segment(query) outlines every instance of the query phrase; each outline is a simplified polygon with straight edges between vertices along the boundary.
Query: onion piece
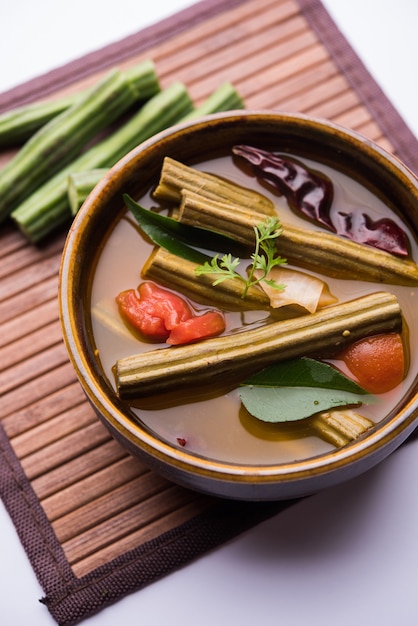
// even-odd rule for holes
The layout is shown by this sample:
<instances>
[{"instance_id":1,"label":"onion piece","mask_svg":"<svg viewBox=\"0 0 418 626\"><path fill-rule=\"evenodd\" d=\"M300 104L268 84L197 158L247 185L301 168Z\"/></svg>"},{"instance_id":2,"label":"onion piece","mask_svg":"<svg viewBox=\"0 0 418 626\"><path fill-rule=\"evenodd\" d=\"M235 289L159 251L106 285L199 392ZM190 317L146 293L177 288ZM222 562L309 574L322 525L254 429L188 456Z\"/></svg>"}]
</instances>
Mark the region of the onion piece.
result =
<instances>
[{"instance_id":1,"label":"onion piece","mask_svg":"<svg viewBox=\"0 0 418 626\"><path fill-rule=\"evenodd\" d=\"M258 284L269 298L271 307L276 308L287 306L298 306L310 313L314 313L318 309L328 306L337 302L339 300L331 293L327 284L320 279L307 273L287 268L276 266L268 274L267 279L272 280L277 284L283 284L285 288L281 290L276 289L263 281ZM261 270L256 270L254 274L258 279L262 274Z\"/></svg>"}]
</instances>

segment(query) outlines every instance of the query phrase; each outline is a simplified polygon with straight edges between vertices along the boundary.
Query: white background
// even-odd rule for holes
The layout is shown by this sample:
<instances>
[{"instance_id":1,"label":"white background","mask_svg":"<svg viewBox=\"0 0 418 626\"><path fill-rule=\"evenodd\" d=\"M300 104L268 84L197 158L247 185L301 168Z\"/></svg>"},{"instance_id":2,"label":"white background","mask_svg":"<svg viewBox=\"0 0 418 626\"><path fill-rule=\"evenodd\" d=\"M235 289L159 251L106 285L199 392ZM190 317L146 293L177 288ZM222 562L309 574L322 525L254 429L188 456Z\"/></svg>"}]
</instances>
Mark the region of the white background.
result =
<instances>
[{"instance_id":1,"label":"white background","mask_svg":"<svg viewBox=\"0 0 418 626\"><path fill-rule=\"evenodd\" d=\"M418 545L416 538L418 526L418 440L404 446L376 468L352 482L305 500L219 549L83 622L88 626L141 625L148 626L187 626L262 625L305 626L311 624L326 626L378 625L383 626L416 626L418 619L417 587ZM66 2L51 0L2 0L0 27L0 92L137 31L194 3L186 0L155 0L145 3L132 0L122 0L107 4L98 0L73 0ZM324 0L324 4L359 55L414 132L418 134L418 89L417 72L418 50L418 0ZM43 595L6 513L0 505L0 623L5 626L53 626L54 622L38 599Z\"/></svg>"}]
</instances>

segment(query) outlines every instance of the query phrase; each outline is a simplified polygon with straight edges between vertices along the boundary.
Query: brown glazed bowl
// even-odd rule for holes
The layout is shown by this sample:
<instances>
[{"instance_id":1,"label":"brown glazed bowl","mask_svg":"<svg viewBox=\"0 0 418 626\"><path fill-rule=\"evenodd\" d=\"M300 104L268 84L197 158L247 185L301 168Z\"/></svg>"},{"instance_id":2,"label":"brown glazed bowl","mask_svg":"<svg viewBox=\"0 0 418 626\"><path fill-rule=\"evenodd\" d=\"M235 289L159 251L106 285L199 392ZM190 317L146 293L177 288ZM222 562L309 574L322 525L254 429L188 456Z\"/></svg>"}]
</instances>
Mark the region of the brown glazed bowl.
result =
<instances>
[{"instance_id":1,"label":"brown glazed bowl","mask_svg":"<svg viewBox=\"0 0 418 626\"><path fill-rule=\"evenodd\" d=\"M399 160L364 137L327 121L296 114L285 114L267 111L237 111L213 115L190 123L184 123L161 133L135 148L110 170L90 195L79 212L69 232L62 258L59 293L62 330L69 356L88 399L100 418L115 438L133 454L141 458L154 470L174 482L197 491L226 498L248 500L277 500L298 497L314 493L357 476L383 460L407 439L418 423L418 396L417 373L413 372L411 383L396 408L364 436L342 448L303 460L282 464L250 465L221 462L189 452L186 447L172 445L132 418L126 405L120 401L96 358L89 308L89 292L97 256L110 229L125 209L121 194L127 193L138 199L156 183L164 157L168 155L184 163L193 164L229 150L233 144L255 144L313 159L338 169L364 184L380 195L405 218L413 235L418 236L418 179Z\"/></svg>"}]
</instances>

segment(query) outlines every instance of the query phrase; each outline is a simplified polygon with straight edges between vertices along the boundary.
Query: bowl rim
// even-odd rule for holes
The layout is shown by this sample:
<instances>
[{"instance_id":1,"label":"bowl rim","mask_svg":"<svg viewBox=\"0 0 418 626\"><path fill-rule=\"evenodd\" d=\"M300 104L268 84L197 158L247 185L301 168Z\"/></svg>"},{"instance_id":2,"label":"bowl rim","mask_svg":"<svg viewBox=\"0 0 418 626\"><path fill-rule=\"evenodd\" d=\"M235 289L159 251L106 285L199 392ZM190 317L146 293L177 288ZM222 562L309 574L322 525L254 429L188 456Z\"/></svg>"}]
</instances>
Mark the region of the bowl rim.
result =
<instances>
[{"instance_id":1,"label":"bowl rim","mask_svg":"<svg viewBox=\"0 0 418 626\"><path fill-rule=\"evenodd\" d=\"M72 305L73 299L69 296L74 288L72 266L73 255L86 233L86 228L96 201L113 185L114 179L130 168L142 155L164 140L174 141L176 137L185 132L193 134L197 129L221 122L231 124L244 120L258 120L265 119L273 123L284 120L291 124L309 124L328 133L341 135L359 148L401 175L414 187L418 199L418 180L411 170L395 156L371 140L354 131L328 120L303 114L264 110L251 111L241 110L214 114L198 119L178 124L151 137L126 154L100 181L83 205L70 228L64 245L59 276L59 309L64 342L74 369L88 399L106 424L118 435L134 444L147 456L185 472L194 473L223 481L261 483L297 481L309 478L317 478L348 466L355 460L381 458L400 445L415 429L418 419L418 393L411 397L402 409L387 421L376 425L373 431L346 446L309 458L286 463L259 465L221 461L196 454L163 440L134 421L109 397L102 397L103 389L96 378L83 349L76 322L77 314Z\"/></svg>"}]
</instances>

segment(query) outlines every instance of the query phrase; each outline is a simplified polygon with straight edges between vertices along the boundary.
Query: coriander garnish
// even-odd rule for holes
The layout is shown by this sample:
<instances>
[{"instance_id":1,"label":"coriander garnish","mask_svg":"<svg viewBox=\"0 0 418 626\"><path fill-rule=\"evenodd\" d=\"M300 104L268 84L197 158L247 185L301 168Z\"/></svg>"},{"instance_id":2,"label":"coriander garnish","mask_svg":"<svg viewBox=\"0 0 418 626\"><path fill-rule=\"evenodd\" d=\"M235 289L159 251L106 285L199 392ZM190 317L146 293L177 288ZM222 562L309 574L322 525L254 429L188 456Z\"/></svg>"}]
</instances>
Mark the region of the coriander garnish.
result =
<instances>
[{"instance_id":1,"label":"coriander garnish","mask_svg":"<svg viewBox=\"0 0 418 626\"><path fill-rule=\"evenodd\" d=\"M246 279L236 270L241 261L239 258L233 256L229 253L222 256L216 255L209 261L197 267L195 271L197 276L204 274L217 274L218 278L214 281L213 285L215 286L227 279L236 278L244 282L245 286L242 297L245 298L249 288L263 282L276 289L283 290L285 285L276 283L275 281L267 278L272 268L278 265L284 265L288 261L277 254L275 241L282 231L282 226L277 217L268 217L267 220L256 225L254 229L256 239L255 244L255 249L250 258L252 262ZM256 270L262 273L257 277L254 276Z\"/></svg>"}]
</instances>

